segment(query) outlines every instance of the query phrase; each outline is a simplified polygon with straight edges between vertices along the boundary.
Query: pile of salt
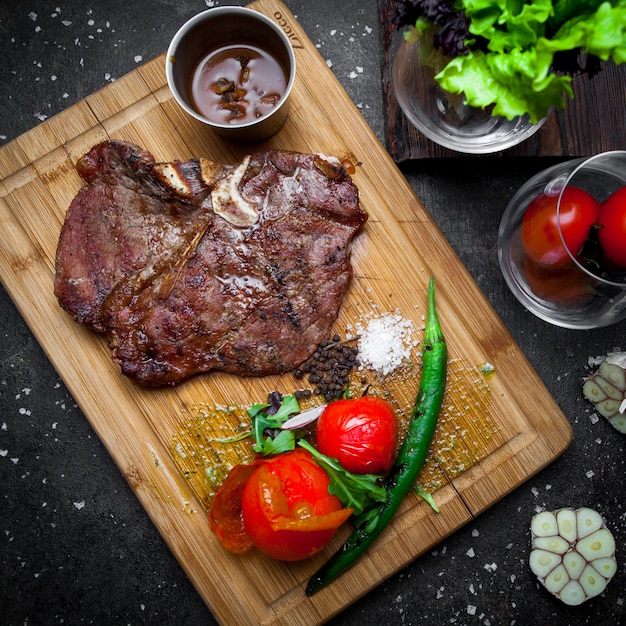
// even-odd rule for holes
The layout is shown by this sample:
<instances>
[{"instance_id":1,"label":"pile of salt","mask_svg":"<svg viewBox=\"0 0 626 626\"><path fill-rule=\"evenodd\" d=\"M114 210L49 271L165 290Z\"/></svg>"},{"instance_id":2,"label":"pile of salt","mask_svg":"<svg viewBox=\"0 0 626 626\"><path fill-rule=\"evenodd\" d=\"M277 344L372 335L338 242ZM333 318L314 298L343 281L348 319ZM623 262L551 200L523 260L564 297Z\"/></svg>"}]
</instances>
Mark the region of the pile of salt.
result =
<instances>
[{"instance_id":1,"label":"pile of salt","mask_svg":"<svg viewBox=\"0 0 626 626\"><path fill-rule=\"evenodd\" d=\"M357 333L360 337L359 342L359 360L362 367L366 367L385 375L392 372L409 358L412 344L412 334L414 330L412 322L396 314L385 314L371 319L364 325L359 322L356 327Z\"/></svg>"}]
</instances>

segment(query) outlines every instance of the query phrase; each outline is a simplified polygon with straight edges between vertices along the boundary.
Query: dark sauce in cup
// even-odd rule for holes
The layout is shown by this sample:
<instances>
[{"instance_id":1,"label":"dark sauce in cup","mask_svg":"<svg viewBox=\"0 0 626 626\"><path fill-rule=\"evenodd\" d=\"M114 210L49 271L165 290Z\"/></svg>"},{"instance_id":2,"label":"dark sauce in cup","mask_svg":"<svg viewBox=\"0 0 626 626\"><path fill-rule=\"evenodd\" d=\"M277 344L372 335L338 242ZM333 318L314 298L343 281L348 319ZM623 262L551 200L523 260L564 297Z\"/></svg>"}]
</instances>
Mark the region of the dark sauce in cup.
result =
<instances>
[{"instance_id":1,"label":"dark sauce in cup","mask_svg":"<svg viewBox=\"0 0 626 626\"><path fill-rule=\"evenodd\" d=\"M191 93L194 107L200 114L214 122L236 124L248 123L271 112L281 99L287 87L287 76L282 66L274 56L259 48L248 45L232 45L209 52L198 62L192 74L191 85Z\"/></svg>"}]
</instances>

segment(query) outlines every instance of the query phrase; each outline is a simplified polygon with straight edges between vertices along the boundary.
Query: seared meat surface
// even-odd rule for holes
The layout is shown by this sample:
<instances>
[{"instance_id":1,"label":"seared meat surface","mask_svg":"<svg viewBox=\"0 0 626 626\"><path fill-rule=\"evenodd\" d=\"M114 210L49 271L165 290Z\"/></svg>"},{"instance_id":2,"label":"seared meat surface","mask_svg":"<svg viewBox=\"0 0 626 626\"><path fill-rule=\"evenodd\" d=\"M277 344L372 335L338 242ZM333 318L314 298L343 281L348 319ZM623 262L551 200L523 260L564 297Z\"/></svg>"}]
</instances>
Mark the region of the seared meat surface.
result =
<instances>
[{"instance_id":1,"label":"seared meat surface","mask_svg":"<svg viewBox=\"0 0 626 626\"><path fill-rule=\"evenodd\" d=\"M129 143L110 141L97 145L78 162L78 172L87 183L71 204L62 229L56 256L55 293L61 306L82 323L107 335L114 360L120 364L123 373L143 386L173 385L195 374L215 369L246 376L285 373L303 362L330 333L352 274L349 257L351 240L368 217L359 205L357 188L340 164L318 155L273 151L251 155L235 167L196 159L185 162L156 163L151 154Z\"/></svg>"}]
</instances>

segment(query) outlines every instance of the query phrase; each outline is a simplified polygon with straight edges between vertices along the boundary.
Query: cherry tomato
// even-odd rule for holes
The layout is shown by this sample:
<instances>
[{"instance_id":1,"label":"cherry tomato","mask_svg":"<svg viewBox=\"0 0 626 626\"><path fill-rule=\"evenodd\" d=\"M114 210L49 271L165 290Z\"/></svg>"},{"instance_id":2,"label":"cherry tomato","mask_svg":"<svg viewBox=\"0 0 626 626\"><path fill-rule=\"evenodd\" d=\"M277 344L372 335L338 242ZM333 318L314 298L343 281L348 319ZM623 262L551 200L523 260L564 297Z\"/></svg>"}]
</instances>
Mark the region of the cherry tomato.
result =
<instances>
[{"instance_id":1,"label":"cherry tomato","mask_svg":"<svg viewBox=\"0 0 626 626\"><path fill-rule=\"evenodd\" d=\"M526 254L533 262L549 266L561 265L571 260L558 233L556 211L558 195L547 195L542 193L529 204L522 221L521 232L522 243ZM560 224L565 242L574 255L578 253L589 235L591 227L597 223L600 207L599 203L588 193L576 187L568 186L563 193L560 214Z\"/></svg>"},{"instance_id":2,"label":"cherry tomato","mask_svg":"<svg viewBox=\"0 0 626 626\"><path fill-rule=\"evenodd\" d=\"M340 500L327 492L330 481L326 473L306 450L297 450L268 459L259 459L252 464L236 466L230 473L213 499L209 513L210 526L224 547L234 552L245 552L253 546L275 559L290 561L305 559L323 549L338 529L352 513L352 508L343 508Z\"/></svg>"},{"instance_id":3,"label":"cherry tomato","mask_svg":"<svg viewBox=\"0 0 626 626\"><path fill-rule=\"evenodd\" d=\"M317 424L317 446L320 452L339 461L343 468L354 474L380 474L389 470L393 461L397 437L397 420L393 409L384 399L368 396L362 398L341 400L330 403L319 418Z\"/></svg>"},{"instance_id":4,"label":"cherry tomato","mask_svg":"<svg viewBox=\"0 0 626 626\"><path fill-rule=\"evenodd\" d=\"M615 263L626 268L626 186L621 188L611 195L601 206L598 221L600 227L598 231L598 237L601 247L608 258Z\"/></svg>"},{"instance_id":5,"label":"cherry tomato","mask_svg":"<svg viewBox=\"0 0 626 626\"><path fill-rule=\"evenodd\" d=\"M573 265L567 265L552 267L537 264L525 257L523 267L526 280L528 285L535 295L547 301L564 305L571 305L578 304L593 297L593 292L589 284L589 277Z\"/></svg>"}]
</instances>

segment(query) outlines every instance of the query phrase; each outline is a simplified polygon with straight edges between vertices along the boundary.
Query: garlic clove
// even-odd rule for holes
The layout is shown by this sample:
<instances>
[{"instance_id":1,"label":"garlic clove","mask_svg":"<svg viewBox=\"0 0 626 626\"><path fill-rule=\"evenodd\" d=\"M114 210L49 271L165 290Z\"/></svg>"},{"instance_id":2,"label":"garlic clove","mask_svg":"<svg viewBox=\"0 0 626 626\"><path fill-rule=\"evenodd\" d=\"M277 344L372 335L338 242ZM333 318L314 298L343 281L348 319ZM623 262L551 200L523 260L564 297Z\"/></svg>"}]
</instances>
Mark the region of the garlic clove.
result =
<instances>
[{"instance_id":1,"label":"garlic clove","mask_svg":"<svg viewBox=\"0 0 626 626\"><path fill-rule=\"evenodd\" d=\"M554 553L538 549L534 549L530 554L529 563L531 570L538 578L544 578L562 562L560 556Z\"/></svg>"},{"instance_id":2,"label":"garlic clove","mask_svg":"<svg viewBox=\"0 0 626 626\"><path fill-rule=\"evenodd\" d=\"M620 361L616 361L609 357L601 364L599 371L600 375L609 382L615 388L622 392L626 391L626 370L624 369L624 365L619 365Z\"/></svg>"},{"instance_id":3,"label":"garlic clove","mask_svg":"<svg viewBox=\"0 0 626 626\"><path fill-rule=\"evenodd\" d=\"M603 522L602 517L595 510L585 507L584 507L577 510L576 514L577 516L577 535L579 540L594 532L603 526Z\"/></svg>"},{"instance_id":4,"label":"garlic clove","mask_svg":"<svg viewBox=\"0 0 626 626\"><path fill-rule=\"evenodd\" d=\"M587 598L587 597L583 588L578 581L570 580L561 591L558 596L564 603L570 606L577 606L583 603Z\"/></svg>"},{"instance_id":5,"label":"garlic clove","mask_svg":"<svg viewBox=\"0 0 626 626\"><path fill-rule=\"evenodd\" d=\"M604 558L612 555L615 551L615 542L612 534L605 528L601 528L590 535L578 541L576 545L576 549L588 562L599 558Z\"/></svg>"},{"instance_id":6,"label":"garlic clove","mask_svg":"<svg viewBox=\"0 0 626 626\"><path fill-rule=\"evenodd\" d=\"M565 567L561 564L552 570L545 578L544 584L547 590L556 595L560 592L571 579Z\"/></svg>"},{"instance_id":7,"label":"garlic clove","mask_svg":"<svg viewBox=\"0 0 626 626\"><path fill-rule=\"evenodd\" d=\"M607 581L595 568L590 565L587 565L581 575L579 581L587 597L594 597L603 592L607 585Z\"/></svg>"},{"instance_id":8,"label":"garlic clove","mask_svg":"<svg viewBox=\"0 0 626 626\"><path fill-rule=\"evenodd\" d=\"M605 418L610 419L618 413L620 402L613 399L607 398L601 401L596 404L596 408L599 413Z\"/></svg>"},{"instance_id":9,"label":"garlic clove","mask_svg":"<svg viewBox=\"0 0 626 626\"><path fill-rule=\"evenodd\" d=\"M559 529L558 528L557 519L553 513L549 511L544 511L534 516L531 523L531 529L535 536L542 537L551 536L557 534Z\"/></svg>"},{"instance_id":10,"label":"garlic clove","mask_svg":"<svg viewBox=\"0 0 626 626\"><path fill-rule=\"evenodd\" d=\"M291 430L301 428L317 420L324 411L327 405L324 404L304 410L290 418L281 425L281 430Z\"/></svg>"},{"instance_id":11,"label":"garlic clove","mask_svg":"<svg viewBox=\"0 0 626 626\"><path fill-rule=\"evenodd\" d=\"M590 378L585 381L582 388L583 395L592 402L595 403L601 402L607 399L607 395L600 386L595 380Z\"/></svg>"},{"instance_id":12,"label":"garlic clove","mask_svg":"<svg viewBox=\"0 0 626 626\"><path fill-rule=\"evenodd\" d=\"M612 578L615 574L617 570L617 564L615 558L609 557L602 557L604 558L599 558L592 561L591 564L601 575L608 579Z\"/></svg>"},{"instance_id":13,"label":"garlic clove","mask_svg":"<svg viewBox=\"0 0 626 626\"><path fill-rule=\"evenodd\" d=\"M609 418L609 423L620 432L626 434L626 413L619 413Z\"/></svg>"},{"instance_id":14,"label":"garlic clove","mask_svg":"<svg viewBox=\"0 0 626 626\"><path fill-rule=\"evenodd\" d=\"M557 554L562 555L566 553L570 546L567 541L558 535L547 537L537 537L533 544L535 548L545 550Z\"/></svg>"},{"instance_id":15,"label":"garlic clove","mask_svg":"<svg viewBox=\"0 0 626 626\"><path fill-rule=\"evenodd\" d=\"M575 511L569 508L558 510L557 514L558 534L571 544L574 542L577 536L577 517Z\"/></svg>"},{"instance_id":16,"label":"garlic clove","mask_svg":"<svg viewBox=\"0 0 626 626\"><path fill-rule=\"evenodd\" d=\"M579 552L572 550L565 555L563 559L564 569L565 567L570 579L578 579L582 573L587 564L587 562L583 556Z\"/></svg>"}]
</instances>

